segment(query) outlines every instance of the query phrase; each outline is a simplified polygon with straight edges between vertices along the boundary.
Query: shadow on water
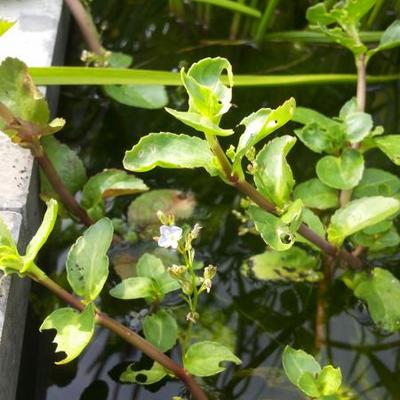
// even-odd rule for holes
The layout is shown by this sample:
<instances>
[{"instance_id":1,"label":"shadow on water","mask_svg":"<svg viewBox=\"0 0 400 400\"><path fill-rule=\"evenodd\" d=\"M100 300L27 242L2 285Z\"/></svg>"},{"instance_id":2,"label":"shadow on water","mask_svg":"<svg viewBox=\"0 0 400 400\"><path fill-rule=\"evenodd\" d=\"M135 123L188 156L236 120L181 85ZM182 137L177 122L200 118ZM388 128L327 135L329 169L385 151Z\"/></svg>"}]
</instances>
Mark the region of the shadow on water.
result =
<instances>
[{"instance_id":1,"label":"shadow on water","mask_svg":"<svg viewBox=\"0 0 400 400\"><path fill-rule=\"evenodd\" d=\"M243 363L239 368L230 367L218 377L204 380L211 399L293 399L302 398L288 382L281 369L281 352L286 343L313 352L316 299L316 289L312 284L266 283L242 276L240 265L249 256L263 251L264 245L260 239L251 235L237 236L239 223L229 210L238 206L239 198L231 188L199 171L191 172L159 169L141 176L151 188L174 188L193 193L199 203L195 216L206 227L196 251L201 260L218 265L218 277L214 290L202 303L200 309L204 317L202 328L208 336L233 346ZM149 1L107 1L95 0L93 7L98 23L108 23L103 35L106 48L133 54L136 67L173 70L207 56L222 56L230 59L235 73L276 74L354 72L351 56L345 51L326 45L313 46L297 43L267 43L259 48L249 44L230 46L200 44L203 38L215 39L227 36L231 19L227 20L228 13L215 10L209 32L187 21L178 22L166 13L165 2ZM118 384L118 376L129 363L133 361L148 367L150 363L136 351L101 329L97 329L96 338L79 360L65 366L53 366L52 332L39 335L27 333L19 398L39 400L70 399L95 400L136 399L167 399L184 392L180 384L172 381L144 389L137 385ZM342 283L335 282L329 292L328 311L328 344L323 349L322 360L332 362L342 368L345 384L355 390L359 399L400 399L399 335L386 336L374 329L364 307L353 299ZM134 109L110 101L96 87L62 87L59 114L67 119L69 126L58 136L79 151L91 174L106 168L120 167L123 154L144 134L157 131L188 132L186 128L164 112ZM299 105L313 107L329 115L336 115L342 104L354 95L355 87L350 85L261 88L234 88L232 111L223 119L223 126L234 126L246 115L262 107L274 107L293 95ZM398 116L400 93L398 84L370 85L368 92L368 110L389 133L400 133ZM308 1L291 2L287 0L282 2L274 30L305 28L304 13ZM298 182L314 176L313 165L314 155L298 142L289 158ZM139 312L146 304L116 301L105 294L101 301L102 308L125 323L137 325L131 311ZM55 303L54 299L36 288L32 296L35 313L31 310L28 323L34 329ZM58 240L42 259L42 265L55 265L60 272L68 245L68 232L64 241ZM397 72L400 52L394 52L371 64L370 72L383 74ZM81 47L79 34L73 25L67 55L67 65L78 64ZM171 108L183 108L186 100L182 88L168 88ZM380 166L398 173L386 160L374 153L369 166ZM110 213L115 216L126 210L129 200L116 201ZM394 16L382 14L379 21L384 27ZM399 255L395 254L389 261L394 273ZM289 124L278 133L291 133L293 126ZM115 284L117 278L112 276L108 288ZM222 144L229 147L229 138Z\"/></svg>"}]
</instances>

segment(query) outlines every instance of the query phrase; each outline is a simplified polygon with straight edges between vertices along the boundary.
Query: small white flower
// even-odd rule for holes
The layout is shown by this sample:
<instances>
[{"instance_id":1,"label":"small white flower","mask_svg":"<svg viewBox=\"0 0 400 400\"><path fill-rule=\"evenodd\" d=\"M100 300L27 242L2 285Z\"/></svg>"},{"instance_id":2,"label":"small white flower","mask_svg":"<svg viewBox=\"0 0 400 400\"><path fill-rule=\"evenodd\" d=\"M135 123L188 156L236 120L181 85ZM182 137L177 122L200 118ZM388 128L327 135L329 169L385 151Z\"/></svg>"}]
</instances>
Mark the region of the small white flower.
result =
<instances>
[{"instance_id":1,"label":"small white flower","mask_svg":"<svg viewBox=\"0 0 400 400\"><path fill-rule=\"evenodd\" d=\"M176 226L172 226L162 225L160 228L160 236L158 240L158 244L160 247L177 249L179 240L181 239L182 235L182 230L180 227Z\"/></svg>"}]
</instances>

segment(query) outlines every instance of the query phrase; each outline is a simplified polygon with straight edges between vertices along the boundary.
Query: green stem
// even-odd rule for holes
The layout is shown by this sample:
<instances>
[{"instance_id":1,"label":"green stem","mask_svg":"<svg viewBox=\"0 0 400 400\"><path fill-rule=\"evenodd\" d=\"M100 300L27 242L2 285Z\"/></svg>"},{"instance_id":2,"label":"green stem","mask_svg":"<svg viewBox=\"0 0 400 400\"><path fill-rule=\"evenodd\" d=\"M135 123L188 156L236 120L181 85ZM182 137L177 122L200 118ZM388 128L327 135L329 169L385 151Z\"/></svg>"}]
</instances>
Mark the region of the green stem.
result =
<instances>
[{"instance_id":1,"label":"green stem","mask_svg":"<svg viewBox=\"0 0 400 400\"><path fill-rule=\"evenodd\" d=\"M366 24L366 28L367 30L371 29L371 28L374 23L376 18L379 14L384 3L384 0L377 0L373 9L368 19Z\"/></svg>"},{"instance_id":2,"label":"green stem","mask_svg":"<svg viewBox=\"0 0 400 400\"><path fill-rule=\"evenodd\" d=\"M266 7L259 24L256 33L255 38L254 38L256 42L260 42L262 41L267 30L271 25L273 18L274 13L277 6L280 0L268 0L267 3Z\"/></svg>"},{"instance_id":3,"label":"green stem","mask_svg":"<svg viewBox=\"0 0 400 400\"><path fill-rule=\"evenodd\" d=\"M80 220L84 225L89 226L93 224L93 222L87 213L85 209L82 208L75 198L69 191L65 185L51 161L46 154L42 148L41 154L34 154L36 159L51 185L58 195L59 195L62 202L68 210Z\"/></svg>"},{"instance_id":4,"label":"green stem","mask_svg":"<svg viewBox=\"0 0 400 400\"><path fill-rule=\"evenodd\" d=\"M89 12L85 8L79 0L64 0L71 12L74 17L76 22L78 25L83 37L89 48L92 52L100 56L104 54L105 50L102 46L99 34L92 18Z\"/></svg>"},{"instance_id":5,"label":"green stem","mask_svg":"<svg viewBox=\"0 0 400 400\"><path fill-rule=\"evenodd\" d=\"M357 90L356 94L357 106L358 110L364 112L365 110L367 85L366 80L366 62L365 53L356 58L357 76ZM352 195L352 189L347 190L342 190L340 193L340 203L341 207L345 206L351 199ZM357 144L352 145L352 148L357 149L359 148L359 143L355 143Z\"/></svg>"},{"instance_id":6,"label":"green stem","mask_svg":"<svg viewBox=\"0 0 400 400\"><path fill-rule=\"evenodd\" d=\"M276 207L272 204L249 183L245 180L239 180L237 176L233 175L232 167L223 150L220 145L216 136L206 135L207 140L210 144L211 149L218 160L224 172L226 180L233 186L237 188L241 193L248 197L261 208L270 213L277 215ZM336 247L320 236L303 223L298 230L299 234L311 242L319 248L325 253L333 257L338 257L344 261L354 269L359 270L363 269L363 264L360 259L344 249Z\"/></svg>"},{"instance_id":7,"label":"green stem","mask_svg":"<svg viewBox=\"0 0 400 400\"><path fill-rule=\"evenodd\" d=\"M193 377L189 374L180 366L146 340L130 329L96 309L96 322L100 325L111 331L127 342L140 350L149 357L160 364L166 369L170 371L187 386L196 400L207 400L207 397ZM85 304L64 289L46 275L43 271L37 267L30 270L30 278L47 288L59 298L71 306L80 311L84 311Z\"/></svg>"}]
</instances>

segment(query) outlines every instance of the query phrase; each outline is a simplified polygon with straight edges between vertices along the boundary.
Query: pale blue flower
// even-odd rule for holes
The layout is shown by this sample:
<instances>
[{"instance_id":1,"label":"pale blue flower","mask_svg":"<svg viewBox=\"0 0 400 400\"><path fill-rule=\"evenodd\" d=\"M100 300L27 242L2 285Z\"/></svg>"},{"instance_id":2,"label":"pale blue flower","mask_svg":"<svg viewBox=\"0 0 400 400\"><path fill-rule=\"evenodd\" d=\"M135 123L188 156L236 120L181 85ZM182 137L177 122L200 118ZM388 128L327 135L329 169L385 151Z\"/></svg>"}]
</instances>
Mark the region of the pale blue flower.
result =
<instances>
[{"instance_id":1,"label":"pale blue flower","mask_svg":"<svg viewBox=\"0 0 400 400\"><path fill-rule=\"evenodd\" d=\"M160 247L177 249L179 240L181 239L182 235L182 230L180 227L176 226L172 226L162 225L160 228L160 236L158 240L158 244Z\"/></svg>"}]
</instances>

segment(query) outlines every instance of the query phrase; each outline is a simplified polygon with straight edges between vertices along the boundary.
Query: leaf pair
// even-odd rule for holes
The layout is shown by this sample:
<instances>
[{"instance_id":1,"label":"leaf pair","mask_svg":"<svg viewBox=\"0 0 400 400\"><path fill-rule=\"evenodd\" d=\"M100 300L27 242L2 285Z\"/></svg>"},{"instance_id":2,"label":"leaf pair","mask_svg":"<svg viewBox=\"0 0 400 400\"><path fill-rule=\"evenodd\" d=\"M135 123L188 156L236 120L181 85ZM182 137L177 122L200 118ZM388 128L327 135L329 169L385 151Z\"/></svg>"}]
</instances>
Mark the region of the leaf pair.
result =
<instances>
[{"instance_id":1,"label":"leaf pair","mask_svg":"<svg viewBox=\"0 0 400 400\"><path fill-rule=\"evenodd\" d=\"M288 346L286 346L283 353L282 360L285 372L290 381L299 389L309 397L321 399L337 394L339 392L342 380L342 375L340 369L329 365L322 368L318 362L313 357L302 350L296 350Z\"/></svg>"},{"instance_id":2,"label":"leaf pair","mask_svg":"<svg viewBox=\"0 0 400 400\"><path fill-rule=\"evenodd\" d=\"M96 308L93 303L100 293L108 276L108 266L109 262L107 252L111 244L113 233L113 227L110 219L104 218L88 228L70 249L67 260L67 278L75 294L81 297L87 305L84 311L80 313L70 308L61 308L50 314L41 325L40 330L53 329L57 331L54 341L57 345L57 351L66 353L66 357L55 364L64 364L76 358L84 349L90 341L94 333Z\"/></svg>"},{"instance_id":3,"label":"leaf pair","mask_svg":"<svg viewBox=\"0 0 400 400\"><path fill-rule=\"evenodd\" d=\"M136 267L137 276L123 280L122 282L109 291L113 297L126 300L144 298L151 302L162 300L165 295L172 291L179 289L179 285L177 281L172 278L166 270L161 260L156 256L149 254L144 254L139 260Z\"/></svg>"}]
</instances>

